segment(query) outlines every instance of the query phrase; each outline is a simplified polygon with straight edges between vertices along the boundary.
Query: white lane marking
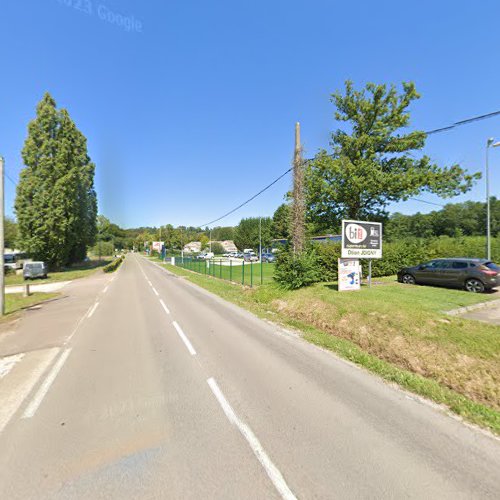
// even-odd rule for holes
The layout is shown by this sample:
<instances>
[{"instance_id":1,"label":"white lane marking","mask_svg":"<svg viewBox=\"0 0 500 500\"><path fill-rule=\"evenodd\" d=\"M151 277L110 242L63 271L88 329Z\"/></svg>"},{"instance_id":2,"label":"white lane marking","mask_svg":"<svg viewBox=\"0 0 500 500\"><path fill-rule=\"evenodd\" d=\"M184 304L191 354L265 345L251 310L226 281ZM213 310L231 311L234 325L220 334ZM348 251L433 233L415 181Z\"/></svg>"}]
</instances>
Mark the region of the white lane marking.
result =
<instances>
[{"instance_id":1,"label":"white lane marking","mask_svg":"<svg viewBox=\"0 0 500 500\"><path fill-rule=\"evenodd\" d=\"M81 324L88 315L89 314L92 307L91 305L89 308L80 319L74 329L70 335L66 340L64 343L64 345L65 345L70 342L70 341L76 333L78 330Z\"/></svg>"},{"instance_id":2,"label":"white lane marking","mask_svg":"<svg viewBox=\"0 0 500 500\"><path fill-rule=\"evenodd\" d=\"M0 359L0 379L7 375L18 362L24 357L24 352L19 354L13 355Z\"/></svg>"},{"instance_id":3,"label":"white lane marking","mask_svg":"<svg viewBox=\"0 0 500 500\"><path fill-rule=\"evenodd\" d=\"M104 288L102 293L104 294L108 291L109 285L108 285Z\"/></svg>"},{"instance_id":4,"label":"white lane marking","mask_svg":"<svg viewBox=\"0 0 500 500\"><path fill-rule=\"evenodd\" d=\"M72 349L68 347L62 354L53 366L48 375L36 394L23 414L22 418L24 419L33 417L43 400L57 376L67 359Z\"/></svg>"},{"instance_id":5,"label":"white lane marking","mask_svg":"<svg viewBox=\"0 0 500 500\"><path fill-rule=\"evenodd\" d=\"M89 312L88 314L88 318L91 318L95 311L99 305L99 302L96 302Z\"/></svg>"},{"instance_id":6,"label":"white lane marking","mask_svg":"<svg viewBox=\"0 0 500 500\"><path fill-rule=\"evenodd\" d=\"M169 315L170 313L170 311L162 299L160 299L160 302L162 306L166 313L167 314Z\"/></svg>"},{"instance_id":7,"label":"white lane marking","mask_svg":"<svg viewBox=\"0 0 500 500\"><path fill-rule=\"evenodd\" d=\"M173 321L173 325L175 328L180 337L183 341L191 355L196 355L196 352L191 343L180 327L176 321Z\"/></svg>"},{"instance_id":8,"label":"white lane marking","mask_svg":"<svg viewBox=\"0 0 500 500\"><path fill-rule=\"evenodd\" d=\"M159 294L157 290L153 287L152 288L153 292L158 296L159 296Z\"/></svg>"},{"instance_id":9,"label":"white lane marking","mask_svg":"<svg viewBox=\"0 0 500 500\"><path fill-rule=\"evenodd\" d=\"M227 417L230 422L237 427L240 432L248 442L252 450L270 478L276 489L283 499L290 500L297 499L288 486L281 473L271 460L250 428L245 423L240 420L228 402L214 379L210 378L207 382Z\"/></svg>"},{"instance_id":10,"label":"white lane marking","mask_svg":"<svg viewBox=\"0 0 500 500\"><path fill-rule=\"evenodd\" d=\"M5 379L2 383L2 387L0 391L0 434L33 388L45 371L55 358L60 351L60 348L50 348L52 349L29 353L23 363L28 369L31 363L36 363L28 375L24 374L22 379L12 380L14 375Z\"/></svg>"}]
</instances>

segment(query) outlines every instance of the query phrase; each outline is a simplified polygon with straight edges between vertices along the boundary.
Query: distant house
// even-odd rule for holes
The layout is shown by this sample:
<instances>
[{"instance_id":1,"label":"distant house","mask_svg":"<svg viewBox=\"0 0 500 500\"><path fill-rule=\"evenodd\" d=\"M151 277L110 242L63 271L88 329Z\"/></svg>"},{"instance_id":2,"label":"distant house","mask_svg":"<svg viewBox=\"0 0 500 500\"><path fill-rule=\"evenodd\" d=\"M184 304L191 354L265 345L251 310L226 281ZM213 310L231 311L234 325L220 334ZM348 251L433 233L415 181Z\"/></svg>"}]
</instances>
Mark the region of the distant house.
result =
<instances>
[{"instance_id":1,"label":"distant house","mask_svg":"<svg viewBox=\"0 0 500 500\"><path fill-rule=\"evenodd\" d=\"M232 240L223 240L225 241L221 241L217 242L220 243L224 249L225 252L236 252L239 250L238 249Z\"/></svg>"},{"instance_id":2,"label":"distant house","mask_svg":"<svg viewBox=\"0 0 500 500\"><path fill-rule=\"evenodd\" d=\"M192 241L185 245L183 251L187 253L200 253L201 251L201 242L197 241Z\"/></svg>"}]
</instances>

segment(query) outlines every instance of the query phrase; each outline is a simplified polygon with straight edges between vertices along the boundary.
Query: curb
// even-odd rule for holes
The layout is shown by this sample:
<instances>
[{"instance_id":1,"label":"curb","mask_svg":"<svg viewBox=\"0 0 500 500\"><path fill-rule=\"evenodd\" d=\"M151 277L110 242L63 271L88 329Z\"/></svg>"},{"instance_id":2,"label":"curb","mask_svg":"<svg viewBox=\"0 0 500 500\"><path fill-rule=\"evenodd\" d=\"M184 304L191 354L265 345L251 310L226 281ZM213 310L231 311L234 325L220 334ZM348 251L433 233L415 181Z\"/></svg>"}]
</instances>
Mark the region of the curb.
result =
<instances>
[{"instance_id":1,"label":"curb","mask_svg":"<svg viewBox=\"0 0 500 500\"><path fill-rule=\"evenodd\" d=\"M468 312L484 308L490 306L500 306L500 300L491 300L493 301L483 302L469 306L463 307L456 309L448 311L446 311L446 314L453 316L459 315Z\"/></svg>"}]
</instances>

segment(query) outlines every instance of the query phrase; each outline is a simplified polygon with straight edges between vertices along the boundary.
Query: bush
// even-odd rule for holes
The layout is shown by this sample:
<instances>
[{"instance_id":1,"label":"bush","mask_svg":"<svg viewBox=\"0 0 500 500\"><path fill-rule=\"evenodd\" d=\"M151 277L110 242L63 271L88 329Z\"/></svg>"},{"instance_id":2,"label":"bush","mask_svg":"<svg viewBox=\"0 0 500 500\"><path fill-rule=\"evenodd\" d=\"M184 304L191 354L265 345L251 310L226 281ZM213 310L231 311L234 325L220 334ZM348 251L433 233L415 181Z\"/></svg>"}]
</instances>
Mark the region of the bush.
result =
<instances>
[{"instance_id":1,"label":"bush","mask_svg":"<svg viewBox=\"0 0 500 500\"><path fill-rule=\"evenodd\" d=\"M434 238L411 238L383 243L383 259L372 259L372 277L378 277L394 275L403 267L413 266L435 258L456 257L476 257L480 258L485 256L485 237L456 237L442 236ZM321 281L334 281L338 279L338 260L341 254L341 243L315 243L314 247L321 272ZM492 243L492 260L500 263L500 238L493 238ZM365 277L367 274L368 260L361 260Z\"/></svg>"},{"instance_id":2,"label":"bush","mask_svg":"<svg viewBox=\"0 0 500 500\"><path fill-rule=\"evenodd\" d=\"M106 273L110 273L116 271L124 260L123 256L116 259L109 264L104 267L103 270Z\"/></svg>"},{"instance_id":3,"label":"bush","mask_svg":"<svg viewBox=\"0 0 500 500\"><path fill-rule=\"evenodd\" d=\"M289 250L285 250L279 253L277 258L274 275L274 279L284 288L290 290L308 286L316 282L320 281L321 277L320 267L317 255L314 249L310 249L296 256Z\"/></svg>"},{"instance_id":4,"label":"bush","mask_svg":"<svg viewBox=\"0 0 500 500\"><path fill-rule=\"evenodd\" d=\"M90 253L95 256L110 256L114 255L114 246L112 242L106 241L102 241L100 242L99 242L94 246L90 249Z\"/></svg>"},{"instance_id":5,"label":"bush","mask_svg":"<svg viewBox=\"0 0 500 500\"><path fill-rule=\"evenodd\" d=\"M215 255L220 255L224 253L226 253L225 252L224 248L221 243L217 242L213 242L211 246L211 250L214 254Z\"/></svg>"}]
</instances>

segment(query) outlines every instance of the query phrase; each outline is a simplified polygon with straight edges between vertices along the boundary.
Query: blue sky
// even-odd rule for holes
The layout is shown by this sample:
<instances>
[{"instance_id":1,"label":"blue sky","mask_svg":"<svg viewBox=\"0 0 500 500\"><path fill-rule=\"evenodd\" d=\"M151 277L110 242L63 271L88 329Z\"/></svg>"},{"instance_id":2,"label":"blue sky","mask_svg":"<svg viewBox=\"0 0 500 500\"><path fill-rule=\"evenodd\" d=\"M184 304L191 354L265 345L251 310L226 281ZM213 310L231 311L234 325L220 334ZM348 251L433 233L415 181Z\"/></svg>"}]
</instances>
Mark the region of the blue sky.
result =
<instances>
[{"instance_id":1,"label":"blue sky","mask_svg":"<svg viewBox=\"0 0 500 500\"><path fill-rule=\"evenodd\" d=\"M412 106L412 126L427 130L500 109L500 87L498 61L500 7L497 2L433 1L361 1L357 2L256 0L251 2L170 0L2 0L1 12L0 49L2 64L2 92L0 128L0 153L6 158L8 174L16 181L22 165L20 153L29 121L45 90L51 92L60 107L66 107L89 141L89 152L97 166L96 181L100 212L124 227L166 224L199 225L218 217L263 187L289 167L292 155L294 122L301 121L306 157L327 146L330 131L336 128L329 96L349 78L359 87L369 81L390 83L413 79L423 98ZM471 172L484 169L485 141L490 136L500 137L500 116L430 137L424 151L440 164L460 163ZM244 216L272 214L292 182L287 177L245 208L220 223L235 224ZM500 197L500 148L491 152L492 194ZM405 213L433 210L437 207L411 201L390 207ZM471 192L453 201L485 199L483 180ZM129 30L101 17L120 14L134 22ZM6 211L12 214L15 186L6 180ZM432 195L422 194L424 200L443 202ZM91 14L78 9L91 5Z\"/></svg>"}]
</instances>

